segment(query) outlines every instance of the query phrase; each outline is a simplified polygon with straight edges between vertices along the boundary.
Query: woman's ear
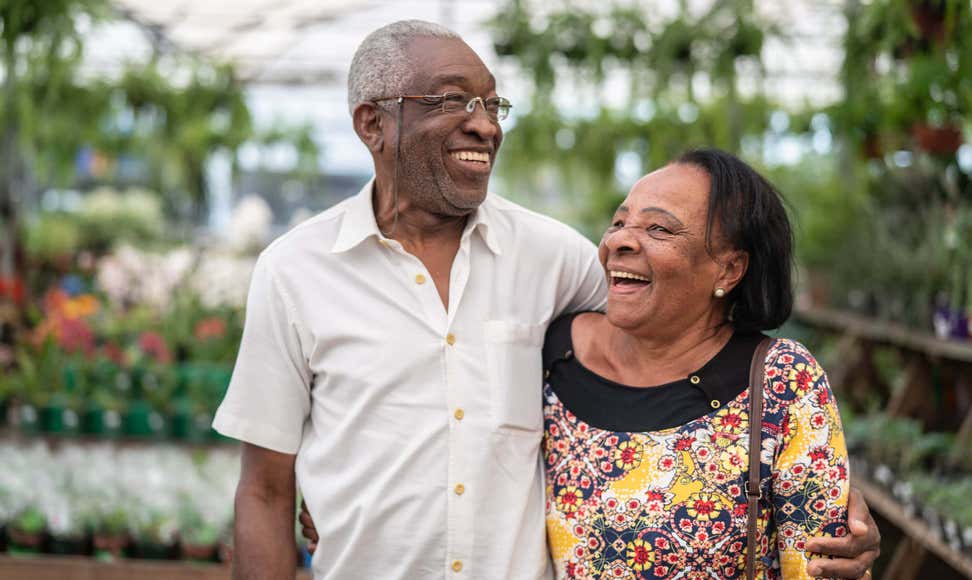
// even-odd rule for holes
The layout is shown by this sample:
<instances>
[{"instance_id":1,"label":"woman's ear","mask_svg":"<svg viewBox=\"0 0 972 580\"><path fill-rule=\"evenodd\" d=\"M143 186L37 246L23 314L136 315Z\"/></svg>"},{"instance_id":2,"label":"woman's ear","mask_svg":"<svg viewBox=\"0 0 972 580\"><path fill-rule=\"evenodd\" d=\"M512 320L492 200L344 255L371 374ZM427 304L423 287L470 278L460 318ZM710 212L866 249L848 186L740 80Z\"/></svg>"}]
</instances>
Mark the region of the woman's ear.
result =
<instances>
[{"instance_id":1,"label":"woman's ear","mask_svg":"<svg viewBox=\"0 0 972 580\"><path fill-rule=\"evenodd\" d=\"M381 152L384 144L383 121L383 116L381 111L375 103L364 102L357 105L353 111L352 116L354 129L360 139L373 154L377 154Z\"/></svg>"},{"instance_id":2,"label":"woman's ear","mask_svg":"<svg viewBox=\"0 0 972 580\"><path fill-rule=\"evenodd\" d=\"M727 293L737 286L744 276L748 268L749 257L748 252L741 250L734 250L727 253L721 260L721 271L716 283L716 287L724 289Z\"/></svg>"}]
</instances>

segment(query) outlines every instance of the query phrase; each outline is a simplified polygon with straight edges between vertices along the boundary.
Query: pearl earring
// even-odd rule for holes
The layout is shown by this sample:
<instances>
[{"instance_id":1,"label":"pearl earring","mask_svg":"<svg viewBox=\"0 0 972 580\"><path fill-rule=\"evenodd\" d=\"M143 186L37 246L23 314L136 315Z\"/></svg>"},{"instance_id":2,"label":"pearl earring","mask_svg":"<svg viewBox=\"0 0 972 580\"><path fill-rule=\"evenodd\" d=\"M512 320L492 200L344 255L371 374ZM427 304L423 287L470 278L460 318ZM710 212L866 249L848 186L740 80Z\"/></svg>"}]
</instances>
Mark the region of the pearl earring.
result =
<instances>
[{"instance_id":1,"label":"pearl earring","mask_svg":"<svg viewBox=\"0 0 972 580\"><path fill-rule=\"evenodd\" d=\"M716 288L714 292L714 296L718 298L721 298L725 296L726 292L723 288L719 287L721 288Z\"/></svg>"}]
</instances>

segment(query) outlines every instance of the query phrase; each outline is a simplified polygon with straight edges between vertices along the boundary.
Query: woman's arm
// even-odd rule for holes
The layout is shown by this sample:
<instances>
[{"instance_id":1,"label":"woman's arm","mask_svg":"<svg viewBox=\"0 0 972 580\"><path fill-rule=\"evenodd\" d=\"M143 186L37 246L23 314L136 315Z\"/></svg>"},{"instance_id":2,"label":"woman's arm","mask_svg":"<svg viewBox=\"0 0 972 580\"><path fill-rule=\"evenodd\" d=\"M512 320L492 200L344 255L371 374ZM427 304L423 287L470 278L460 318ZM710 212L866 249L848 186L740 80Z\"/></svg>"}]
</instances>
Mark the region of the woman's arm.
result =
<instances>
[{"instance_id":1,"label":"woman's arm","mask_svg":"<svg viewBox=\"0 0 972 580\"><path fill-rule=\"evenodd\" d=\"M776 368L779 373L770 383L779 392L786 388L774 402L779 405L779 445L774 455L772 493L782 574L784 578L808 578L807 565L811 559L811 553L807 548L807 541L814 536L842 537L848 534L847 505L849 490L848 458L838 409L824 371L802 345L792 343L795 347L777 358Z\"/></svg>"}]
</instances>

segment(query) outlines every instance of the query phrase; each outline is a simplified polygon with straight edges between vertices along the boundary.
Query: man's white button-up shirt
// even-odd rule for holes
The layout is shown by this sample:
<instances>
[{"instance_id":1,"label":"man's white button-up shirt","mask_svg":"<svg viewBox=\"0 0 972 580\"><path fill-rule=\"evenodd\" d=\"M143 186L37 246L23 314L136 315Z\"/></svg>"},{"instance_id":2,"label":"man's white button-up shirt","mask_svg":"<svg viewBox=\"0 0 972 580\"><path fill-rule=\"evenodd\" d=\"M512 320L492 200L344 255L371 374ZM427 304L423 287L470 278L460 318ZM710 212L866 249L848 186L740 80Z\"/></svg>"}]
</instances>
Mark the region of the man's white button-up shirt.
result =
<instances>
[{"instance_id":1,"label":"man's white button-up shirt","mask_svg":"<svg viewBox=\"0 0 972 580\"><path fill-rule=\"evenodd\" d=\"M251 283L242 343L230 386L213 424L223 434L279 452L296 454L297 480L321 539L312 564L316 579L423 579L427 578L536 579L551 575L545 543L543 473L539 457L542 434L541 344L548 323L563 312L604 307L604 276L591 243L569 227L491 194L468 220L451 272L449 306L445 308L423 263L379 231L373 214L371 181L360 193L298 226L271 244L260 256Z\"/></svg>"}]
</instances>

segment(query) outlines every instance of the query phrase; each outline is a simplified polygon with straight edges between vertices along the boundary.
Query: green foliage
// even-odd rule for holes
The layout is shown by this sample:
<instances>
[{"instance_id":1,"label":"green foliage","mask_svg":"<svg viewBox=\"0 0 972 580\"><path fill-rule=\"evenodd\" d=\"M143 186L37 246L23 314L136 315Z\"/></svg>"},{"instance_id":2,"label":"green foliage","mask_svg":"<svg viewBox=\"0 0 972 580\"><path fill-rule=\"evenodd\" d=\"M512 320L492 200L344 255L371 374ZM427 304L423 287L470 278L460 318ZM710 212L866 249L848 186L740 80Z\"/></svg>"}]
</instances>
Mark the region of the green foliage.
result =
<instances>
[{"instance_id":1,"label":"green foliage","mask_svg":"<svg viewBox=\"0 0 972 580\"><path fill-rule=\"evenodd\" d=\"M41 509L35 506L30 506L21 512L12 522L12 527L25 533L32 534L40 534L45 530L47 523L46 517Z\"/></svg>"},{"instance_id":2,"label":"green foliage","mask_svg":"<svg viewBox=\"0 0 972 580\"><path fill-rule=\"evenodd\" d=\"M515 122L500 154L498 176L509 184L510 194L570 222L593 238L599 237L608 218L631 184L631 175L618 176L619 159L637 160L642 174L657 168L692 146L715 146L739 152L744 141L764 134L772 104L759 94L742 97L736 91L736 63L748 61L761 71L760 52L766 36L775 32L773 27L755 17L750 1L715 2L709 11L694 15L683 9L673 20L656 21L640 7L619 4L581 9L569 2L548 7L521 0L510 0L490 24L497 53L516 62L522 70L533 74L532 103L517 105ZM604 92L607 73L620 67L630 73L631 83L626 106L585 110L584 102L554 97L556 92L569 93L576 85ZM561 198L545 207L543 199L531 198L530 191L556 191ZM697 95L694 87L698 79L709 82L715 89L712 95ZM564 213L563 206L571 206L570 213Z\"/></svg>"},{"instance_id":3,"label":"green foliage","mask_svg":"<svg viewBox=\"0 0 972 580\"><path fill-rule=\"evenodd\" d=\"M23 230L22 237L27 254L37 261L49 262L64 256L70 256L78 248L82 238L81 226L75 216L64 213L46 213L37 216L28 221L22 226Z\"/></svg>"},{"instance_id":4,"label":"green foliage","mask_svg":"<svg viewBox=\"0 0 972 580\"><path fill-rule=\"evenodd\" d=\"M158 194L137 188L122 192L107 188L101 188L86 195L78 215L78 220L82 233L82 242L78 247L100 254L110 250L113 245L127 243L142 247L149 246L163 238L165 234L165 219Z\"/></svg>"}]
</instances>

